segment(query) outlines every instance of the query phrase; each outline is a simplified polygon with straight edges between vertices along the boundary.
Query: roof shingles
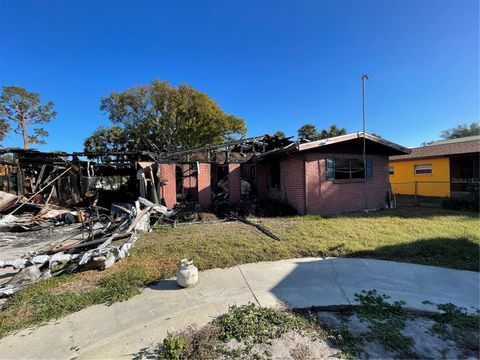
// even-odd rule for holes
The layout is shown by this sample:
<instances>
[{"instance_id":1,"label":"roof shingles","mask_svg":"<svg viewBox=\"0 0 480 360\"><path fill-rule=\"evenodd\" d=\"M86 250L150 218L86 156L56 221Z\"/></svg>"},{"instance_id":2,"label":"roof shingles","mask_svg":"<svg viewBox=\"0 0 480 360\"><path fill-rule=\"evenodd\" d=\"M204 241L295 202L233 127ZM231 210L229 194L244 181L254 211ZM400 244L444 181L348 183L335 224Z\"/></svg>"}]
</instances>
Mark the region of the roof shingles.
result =
<instances>
[{"instance_id":1,"label":"roof shingles","mask_svg":"<svg viewBox=\"0 0 480 360\"><path fill-rule=\"evenodd\" d=\"M390 161L410 160L412 159L427 158L447 156L451 155L468 154L475 153L479 154L480 150L480 138L461 142L446 143L415 148L410 149L413 151L410 154L394 156L390 156Z\"/></svg>"}]
</instances>

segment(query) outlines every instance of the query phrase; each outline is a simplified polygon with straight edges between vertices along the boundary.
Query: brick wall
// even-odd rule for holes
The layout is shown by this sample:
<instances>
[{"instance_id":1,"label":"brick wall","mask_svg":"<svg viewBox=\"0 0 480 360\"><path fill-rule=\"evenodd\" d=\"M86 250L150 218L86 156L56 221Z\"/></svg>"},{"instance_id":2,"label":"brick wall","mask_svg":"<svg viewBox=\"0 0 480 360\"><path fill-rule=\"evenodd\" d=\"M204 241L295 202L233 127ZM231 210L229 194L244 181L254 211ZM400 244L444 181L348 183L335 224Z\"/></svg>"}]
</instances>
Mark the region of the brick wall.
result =
<instances>
[{"instance_id":1,"label":"brick wall","mask_svg":"<svg viewBox=\"0 0 480 360\"><path fill-rule=\"evenodd\" d=\"M233 204L238 204L241 199L241 183L240 185L241 175L240 164L236 163L232 163L228 165L229 195L230 202Z\"/></svg>"},{"instance_id":2,"label":"brick wall","mask_svg":"<svg viewBox=\"0 0 480 360\"><path fill-rule=\"evenodd\" d=\"M158 174L160 181L166 180L166 185L161 187L160 194L161 198L163 198L166 206L170 208L173 207L176 202L176 183L175 168L175 164L159 164Z\"/></svg>"},{"instance_id":3,"label":"brick wall","mask_svg":"<svg viewBox=\"0 0 480 360\"><path fill-rule=\"evenodd\" d=\"M199 203L202 209L207 210L211 208L212 197L211 196L211 165L208 163L199 163L197 187L198 191L198 197Z\"/></svg>"},{"instance_id":4,"label":"brick wall","mask_svg":"<svg viewBox=\"0 0 480 360\"><path fill-rule=\"evenodd\" d=\"M257 171L257 186L261 196L262 192L268 198L288 202L301 214L337 214L365 209L365 184L362 179L347 181L326 181L326 158L342 158L361 157L361 155L353 155L338 153L327 154L323 153L304 153L304 155L290 156L284 157L280 160L281 172L281 189L271 189L268 184L268 162L258 164ZM368 209L381 208L385 207L385 196L388 189L388 156L378 155L371 155L373 175L371 179L367 180L367 201Z\"/></svg>"},{"instance_id":5,"label":"brick wall","mask_svg":"<svg viewBox=\"0 0 480 360\"><path fill-rule=\"evenodd\" d=\"M326 158L347 158L359 156L343 154L319 154L311 153L306 155L306 160L305 164L306 172L307 214L335 214L361 210L365 209L365 184L363 180L339 181L330 181L326 179ZM388 189L388 157L381 155L371 155L367 157L372 159L372 179L367 180L366 184L367 190L367 209L373 209L385 206L385 196Z\"/></svg>"},{"instance_id":6,"label":"brick wall","mask_svg":"<svg viewBox=\"0 0 480 360\"><path fill-rule=\"evenodd\" d=\"M280 158L280 188L272 188L270 185L270 162L265 162L257 164L256 175L257 173L256 184L259 193L259 197L263 199L270 199L289 203L301 214L305 214L304 169L304 165L303 158L298 156L290 156L288 157Z\"/></svg>"},{"instance_id":7,"label":"brick wall","mask_svg":"<svg viewBox=\"0 0 480 360\"><path fill-rule=\"evenodd\" d=\"M281 184L282 200L287 202L295 208L299 214L305 214L305 170L303 158L291 156L282 159L280 163L281 175Z\"/></svg>"}]
</instances>

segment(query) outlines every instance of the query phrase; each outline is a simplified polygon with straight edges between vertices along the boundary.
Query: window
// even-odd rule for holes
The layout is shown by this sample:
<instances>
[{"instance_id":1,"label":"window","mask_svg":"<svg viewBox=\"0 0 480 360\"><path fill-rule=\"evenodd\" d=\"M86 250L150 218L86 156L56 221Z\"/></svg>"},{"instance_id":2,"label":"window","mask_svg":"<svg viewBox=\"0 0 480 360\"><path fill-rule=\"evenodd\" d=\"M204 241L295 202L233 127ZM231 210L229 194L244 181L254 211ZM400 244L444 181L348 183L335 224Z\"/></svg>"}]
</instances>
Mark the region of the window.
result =
<instances>
[{"instance_id":1,"label":"window","mask_svg":"<svg viewBox=\"0 0 480 360\"><path fill-rule=\"evenodd\" d=\"M418 164L420 165L415 165L414 168L415 175L430 174L432 174L432 164Z\"/></svg>"},{"instance_id":2,"label":"window","mask_svg":"<svg viewBox=\"0 0 480 360\"><path fill-rule=\"evenodd\" d=\"M270 184L271 188L280 188L280 162L278 161L272 161L270 164Z\"/></svg>"},{"instance_id":3,"label":"window","mask_svg":"<svg viewBox=\"0 0 480 360\"><path fill-rule=\"evenodd\" d=\"M351 177L350 163L351 159L335 159L334 178L337 179L350 179Z\"/></svg>"},{"instance_id":4,"label":"window","mask_svg":"<svg viewBox=\"0 0 480 360\"><path fill-rule=\"evenodd\" d=\"M389 167L389 174L390 176L394 175L394 168L393 167Z\"/></svg>"},{"instance_id":5,"label":"window","mask_svg":"<svg viewBox=\"0 0 480 360\"><path fill-rule=\"evenodd\" d=\"M363 159L355 158L336 158L334 159L326 159L327 175L327 180L336 180L359 179L365 179L365 171ZM367 180L373 177L372 159L367 159Z\"/></svg>"}]
</instances>

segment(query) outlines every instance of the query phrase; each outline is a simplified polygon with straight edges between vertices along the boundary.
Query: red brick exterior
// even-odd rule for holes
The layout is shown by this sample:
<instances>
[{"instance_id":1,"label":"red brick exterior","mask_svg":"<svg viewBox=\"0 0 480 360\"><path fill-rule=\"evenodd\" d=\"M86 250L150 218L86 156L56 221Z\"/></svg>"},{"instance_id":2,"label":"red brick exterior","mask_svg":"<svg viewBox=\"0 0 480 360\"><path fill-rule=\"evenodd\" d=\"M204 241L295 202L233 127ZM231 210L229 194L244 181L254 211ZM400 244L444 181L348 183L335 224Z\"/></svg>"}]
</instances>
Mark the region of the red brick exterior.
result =
<instances>
[{"instance_id":1,"label":"red brick exterior","mask_svg":"<svg viewBox=\"0 0 480 360\"><path fill-rule=\"evenodd\" d=\"M367 204L365 201L365 182L362 180L343 180L332 181L326 179L326 158L337 158L362 157L358 155L336 154L313 154L306 154L306 160L305 165L307 174L306 181L307 202L306 207L308 214L335 214L356 211L366 209L373 209L384 208L385 204L385 197L388 190L389 179L388 170L388 156L380 155L371 155L367 157L372 159L372 178L367 180L366 184L367 194Z\"/></svg>"},{"instance_id":2,"label":"red brick exterior","mask_svg":"<svg viewBox=\"0 0 480 360\"><path fill-rule=\"evenodd\" d=\"M229 199L232 204L236 204L240 203L241 197L241 175L240 164L236 163L232 163L228 165L229 175L228 173L229 191Z\"/></svg>"},{"instance_id":3,"label":"red brick exterior","mask_svg":"<svg viewBox=\"0 0 480 360\"><path fill-rule=\"evenodd\" d=\"M305 168L303 159L300 157L290 156L285 158L280 162L281 176L281 187L285 197L283 199L295 208L299 214L305 214Z\"/></svg>"},{"instance_id":4,"label":"red brick exterior","mask_svg":"<svg viewBox=\"0 0 480 360\"><path fill-rule=\"evenodd\" d=\"M161 182L166 181L166 185L161 187L160 194L161 198L163 198L166 206L170 208L173 207L176 202L176 183L175 168L175 164L159 164L159 171L158 169L159 178Z\"/></svg>"},{"instance_id":5,"label":"red brick exterior","mask_svg":"<svg viewBox=\"0 0 480 360\"><path fill-rule=\"evenodd\" d=\"M342 158L361 157L361 155L352 155L340 153L305 153L287 156L280 159L281 177L281 184L280 189L273 189L269 187L268 163L261 163L261 167L257 168L257 186L259 190L265 187L266 197L287 202L293 206L300 214L337 214L365 209L365 184L363 180L342 180L332 181L326 179L326 158ZM372 160L372 179L367 180L367 209L383 208L385 204L385 196L388 189L389 180L388 169L388 155L369 155ZM260 175L265 169L266 175Z\"/></svg>"},{"instance_id":6,"label":"red brick exterior","mask_svg":"<svg viewBox=\"0 0 480 360\"><path fill-rule=\"evenodd\" d=\"M211 196L211 165L208 163L200 163L198 171L198 197L199 203L202 209L207 210L211 208L212 197Z\"/></svg>"}]
</instances>

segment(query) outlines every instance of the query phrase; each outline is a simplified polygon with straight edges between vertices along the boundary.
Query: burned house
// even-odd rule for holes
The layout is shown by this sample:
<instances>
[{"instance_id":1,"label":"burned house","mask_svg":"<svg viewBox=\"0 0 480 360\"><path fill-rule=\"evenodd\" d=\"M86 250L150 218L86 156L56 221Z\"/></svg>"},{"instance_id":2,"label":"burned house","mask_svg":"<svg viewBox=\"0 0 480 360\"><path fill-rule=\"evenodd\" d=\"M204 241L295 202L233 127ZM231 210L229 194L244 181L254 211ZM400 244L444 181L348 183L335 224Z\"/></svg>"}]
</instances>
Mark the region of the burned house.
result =
<instances>
[{"instance_id":1,"label":"burned house","mask_svg":"<svg viewBox=\"0 0 480 360\"><path fill-rule=\"evenodd\" d=\"M74 153L45 153L31 150L5 149L4 152L14 153L16 163L4 163L0 183L4 191L27 196L35 195L33 202L52 202L64 206L73 206L94 203L108 208L112 203L132 202L139 196L172 209L176 203L190 203L205 211L214 210L219 201L234 206L253 206L257 200L270 200L291 205L300 214L333 214L364 209L383 208L389 188L388 156L410 153L408 149L372 135L360 133L353 133L332 138L311 142L296 142L267 135L227 142L223 144L175 152L155 153L146 152ZM43 187L59 176L50 188L42 193ZM363 160L363 147L365 141L366 165Z\"/></svg>"},{"instance_id":2,"label":"burned house","mask_svg":"<svg viewBox=\"0 0 480 360\"><path fill-rule=\"evenodd\" d=\"M12 154L13 158L3 156L0 166L0 246L3 252L0 261L0 298L11 296L30 283L67 272L88 269L105 269L127 256L142 232L150 231L154 226L166 226L184 221L193 222L212 212L228 219L242 221L257 228L275 240L281 240L266 228L245 218L244 214L287 214L276 210L287 208L298 214L333 214L364 209L377 209L385 207L389 191L388 156L410 153L408 149L368 134L354 133L312 142L296 142L267 135L248 139L242 139L204 148L161 153L139 152L77 153L44 152L19 149L4 149L2 154ZM275 211L269 213L261 212L268 206Z\"/></svg>"},{"instance_id":3,"label":"burned house","mask_svg":"<svg viewBox=\"0 0 480 360\"><path fill-rule=\"evenodd\" d=\"M4 149L0 169L0 249L0 298L9 297L33 282L71 272L93 269L103 270L128 256L141 233L151 231L154 227L175 225L179 222L194 222L204 218L199 216L202 210L212 210L232 220L250 221L237 215L240 204L253 194L250 183L240 178L241 163L245 169L252 169L249 163L255 155L287 146L291 140L263 136L225 143L221 145L168 153L130 152L84 153L41 152L34 150ZM257 224L250 223L277 241L276 236Z\"/></svg>"},{"instance_id":4,"label":"burned house","mask_svg":"<svg viewBox=\"0 0 480 360\"><path fill-rule=\"evenodd\" d=\"M163 158L159 165L159 175L165 182L163 187L165 204L172 207L182 194L189 193L204 210L212 209L212 201L221 191L220 186L227 187L229 204L250 206L258 201L274 201L292 206L298 214L335 214L360 210L384 208L388 202L389 186L388 160L390 155L407 154L411 151L404 147L372 135L360 133L354 133L312 142L293 142L288 139L258 138L250 142L240 143L226 151L214 148L209 151L192 150ZM365 144L366 169L363 158L363 148Z\"/></svg>"},{"instance_id":5,"label":"burned house","mask_svg":"<svg viewBox=\"0 0 480 360\"><path fill-rule=\"evenodd\" d=\"M152 158L148 153L134 152L111 153L105 154L89 153L42 152L33 150L16 149L3 149L1 153L13 155L12 161L5 161L1 162L0 190L20 196L31 197L30 203L49 203L69 207L84 206L91 203L100 204L110 204L114 202L129 202L138 198L138 186L135 180L137 174L137 170L146 164L153 163Z\"/></svg>"}]
</instances>

